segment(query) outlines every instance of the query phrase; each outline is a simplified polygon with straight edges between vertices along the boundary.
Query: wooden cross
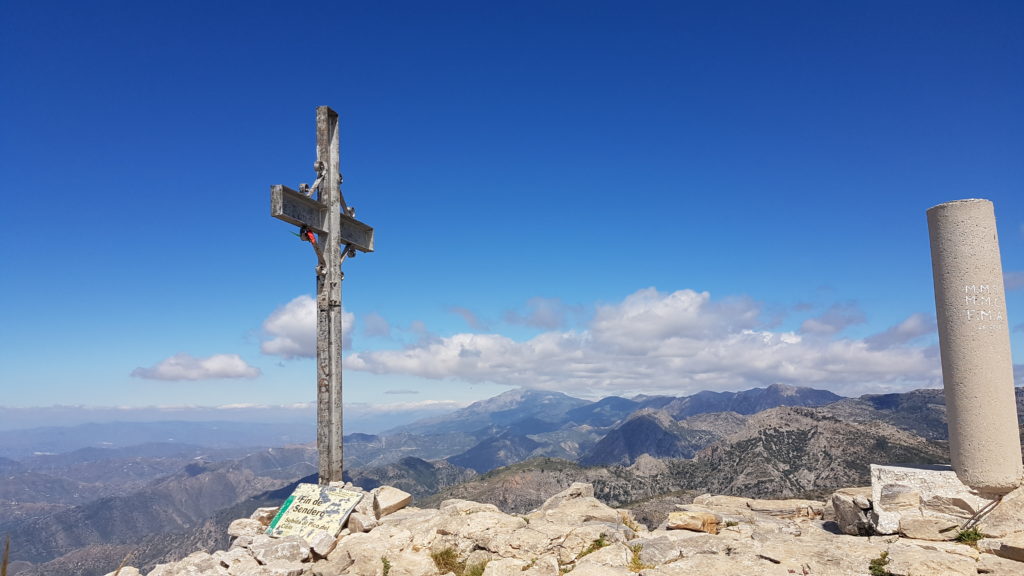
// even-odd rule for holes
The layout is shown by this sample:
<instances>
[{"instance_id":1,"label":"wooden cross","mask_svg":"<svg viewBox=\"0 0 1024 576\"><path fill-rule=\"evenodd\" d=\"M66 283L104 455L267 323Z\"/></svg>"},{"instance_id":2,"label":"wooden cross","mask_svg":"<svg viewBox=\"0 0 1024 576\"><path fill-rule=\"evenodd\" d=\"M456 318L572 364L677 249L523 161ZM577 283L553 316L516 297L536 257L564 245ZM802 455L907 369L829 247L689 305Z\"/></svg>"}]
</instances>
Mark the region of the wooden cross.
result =
<instances>
[{"instance_id":1,"label":"wooden cross","mask_svg":"<svg viewBox=\"0 0 1024 576\"><path fill-rule=\"evenodd\" d=\"M356 251L373 252L374 229L355 219L355 210L346 205L340 188L341 183L338 124L338 114L325 105L316 109L317 160L314 165L318 177L314 188L298 192L282 185L271 186L271 216L301 227L300 239L310 241L319 257L316 269L317 285L317 443L319 463L319 483L323 485L341 481L343 472L342 350L341 284L344 277L341 268L344 259ZM315 189L318 198L311 198Z\"/></svg>"}]
</instances>

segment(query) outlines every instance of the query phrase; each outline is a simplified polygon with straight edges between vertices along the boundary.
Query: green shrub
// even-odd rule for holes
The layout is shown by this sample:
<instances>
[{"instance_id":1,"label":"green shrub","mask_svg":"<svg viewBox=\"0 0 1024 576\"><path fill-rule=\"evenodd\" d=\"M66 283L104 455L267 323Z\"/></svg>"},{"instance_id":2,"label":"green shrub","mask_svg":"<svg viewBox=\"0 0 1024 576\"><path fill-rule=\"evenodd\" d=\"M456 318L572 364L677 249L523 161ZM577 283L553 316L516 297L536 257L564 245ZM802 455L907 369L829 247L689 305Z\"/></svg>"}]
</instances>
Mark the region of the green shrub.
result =
<instances>
[{"instance_id":1,"label":"green shrub","mask_svg":"<svg viewBox=\"0 0 1024 576\"><path fill-rule=\"evenodd\" d=\"M466 568L465 563L459 560L455 549L449 547L437 552L431 553L431 558L442 575L451 572L458 576L462 576Z\"/></svg>"},{"instance_id":2,"label":"green shrub","mask_svg":"<svg viewBox=\"0 0 1024 576\"><path fill-rule=\"evenodd\" d=\"M872 576L894 576L886 568L889 562L888 553L887 551L881 553L879 557L870 561L869 566L869 574Z\"/></svg>"},{"instance_id":3,"label":"green shrub","mask_svg":"<svg viewBox=\"0 0 1024 576\"><path fill-rule=\"evenodd\" d=\"M645 569L654 568L654 566L645 564L641 561L640 555L643 549L642 544L636 544L628 547L632 553L631 561L628 568L630 571L638 573Z\"/></svg>"},{"instance_id":4,"label":"green shrub","mask_svg":"<svg viewBox=\"0 0 1024 576\"><path fill-rule=\"evenodd\" d=\"M605 539L606 535L603 533L601 533L598 538L593 541L588 547L579 553L577 560L584 557L589 554L609 545L609 542Z\"/></svg>"},{"instance_id":5,"label":"green shrub","mask_svg":"<svg viewBox=\"0 0 1024 576\"><path fill-rule=\"evenodd\" d=\"M959 531L954 540L961 543L967 544L971 546L975 546L979 540L986 536L980 532L976 526L969 529Z\"/></svg>"}]
</instances>

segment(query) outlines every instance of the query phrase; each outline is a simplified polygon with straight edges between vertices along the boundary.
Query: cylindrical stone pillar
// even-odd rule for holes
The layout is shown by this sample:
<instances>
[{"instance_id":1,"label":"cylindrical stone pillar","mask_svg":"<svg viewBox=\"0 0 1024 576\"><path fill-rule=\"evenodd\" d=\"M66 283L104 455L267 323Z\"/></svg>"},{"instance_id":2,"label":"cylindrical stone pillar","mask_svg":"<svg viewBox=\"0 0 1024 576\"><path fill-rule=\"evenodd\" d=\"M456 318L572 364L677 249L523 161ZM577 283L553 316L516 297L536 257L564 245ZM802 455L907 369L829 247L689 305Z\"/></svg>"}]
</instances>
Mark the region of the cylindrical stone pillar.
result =
<instances>
[{"instance_id":1,"label":"cylindrical stone pillar","mask_svg":"<svg viewBox=\"0 0 1024 576\"><path fill-rule=\"evenodd\" d=\"M962 483L982 492L997 494L1009 492L1021 483L1023 471L1014 391L1013 370L1001 264L993 204L989 200L967 199L937 205L927 210L937 316L952 465Z\"/></svg>"}]
</instances>

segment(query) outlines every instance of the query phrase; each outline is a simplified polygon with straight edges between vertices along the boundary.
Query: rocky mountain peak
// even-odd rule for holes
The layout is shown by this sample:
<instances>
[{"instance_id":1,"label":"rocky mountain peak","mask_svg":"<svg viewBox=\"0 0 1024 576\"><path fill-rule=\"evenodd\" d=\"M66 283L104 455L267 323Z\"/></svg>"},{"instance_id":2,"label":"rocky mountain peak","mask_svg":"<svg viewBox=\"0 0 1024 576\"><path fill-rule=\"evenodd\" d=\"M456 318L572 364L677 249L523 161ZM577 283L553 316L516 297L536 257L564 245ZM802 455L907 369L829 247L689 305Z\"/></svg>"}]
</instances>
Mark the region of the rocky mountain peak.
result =
<instances>
[{"instance_id":1,"label":"rocky mountain peak","mask_svg":"<svg viewBox=\"0 0 1024 576\"><path fill-rule=\"evenodd\" d=\"M261 533L275 510L265 509L231 523L232 547L226 551L192 553L181 561L158 565L147 576L263 576L269 574L336 576L466 574L548 576L570 573L582 576L677 576L685 574L825 574L847 576L881 573L897 575L926 574L961 576L1020 574L1024 564L1024 522L1018 518L1003 525L1005 536L981 540L976 548L924 530L885 538L856 537L856 518L863 516L860 501L871 507L870 491L848 488L825 500L764 500L704 494L670 512L658 526L641 525L629 509L614 509L596 498L593 484L574 483L524 515L511 515L490 504L454 499L443 502L437 509L408 508L399 490L382 488L366 493L339 536L319 532L308 540L295 536L271 538ZM1011 520L1023 505L1014 497L1003 515ZM120 570L120 576L141 576L142 572L130 566Z\"/></svg>"}]
</instances>

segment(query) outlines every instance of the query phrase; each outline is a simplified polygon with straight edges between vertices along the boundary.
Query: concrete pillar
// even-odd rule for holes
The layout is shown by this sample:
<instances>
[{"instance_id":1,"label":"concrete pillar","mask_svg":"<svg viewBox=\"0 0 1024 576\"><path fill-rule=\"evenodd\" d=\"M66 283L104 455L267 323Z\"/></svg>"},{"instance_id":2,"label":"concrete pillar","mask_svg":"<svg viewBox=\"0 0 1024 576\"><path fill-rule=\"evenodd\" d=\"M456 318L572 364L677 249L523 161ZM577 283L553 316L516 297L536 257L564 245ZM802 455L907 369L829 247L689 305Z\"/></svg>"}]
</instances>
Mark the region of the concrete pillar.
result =
<instances>
[{"instance_id":1,"label":"concrete pillar","mask_svg":"<svg viewBox=\"0 0 1024 576\"><path fill-rule=\"evenodd\" d=\"M1023 472L1014 391L1013 370L1001 264L993 205L989 200L967 199L937 205L927 210L944 389L947 411L952 466L963 483L982 492L997 494L1008 492L1021 484Z\"/></svg>"}]
</instances>

